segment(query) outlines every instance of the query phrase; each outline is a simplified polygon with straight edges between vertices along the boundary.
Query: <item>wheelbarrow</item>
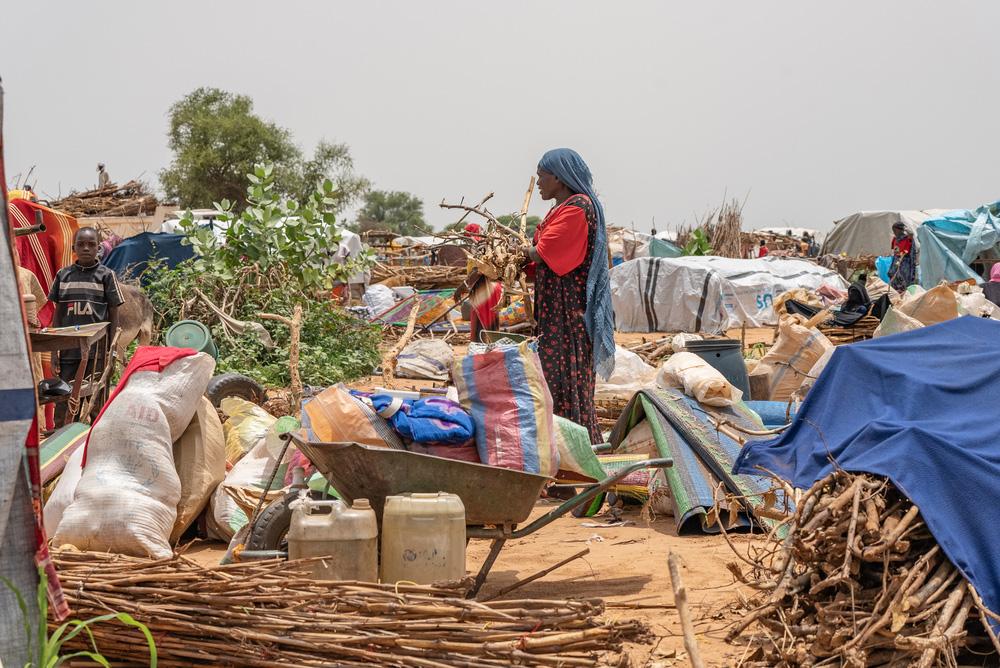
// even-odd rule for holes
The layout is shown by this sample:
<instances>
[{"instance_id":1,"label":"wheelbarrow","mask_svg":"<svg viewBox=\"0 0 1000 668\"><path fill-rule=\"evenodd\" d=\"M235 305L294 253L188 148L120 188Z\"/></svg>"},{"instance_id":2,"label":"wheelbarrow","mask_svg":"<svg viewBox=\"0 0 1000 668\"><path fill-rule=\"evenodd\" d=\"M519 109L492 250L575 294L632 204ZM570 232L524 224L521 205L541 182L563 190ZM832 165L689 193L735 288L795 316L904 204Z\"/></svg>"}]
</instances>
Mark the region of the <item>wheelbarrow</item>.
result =
<instances>
[{"instance_id":1,"label":"wheelbarrow","mask_svg":"<svg viewBox=\"0 0 1000 668\"><path fill-rule=\"evenodd\" d=\"M586 503L630 474L643 468L664 468L672 466L672 460L664 458L640 461L593 485L526 525L519 526L528 519L549 477L515 470L449 459L401 450L350 443L308 442L291 433L282 436L288 443L294 443L347 502L366 497L375 511L381 532L382 514L386 497L399 494L448 492L458 496L465 506L467 539L492 539L490 551L478 573L468 596L473 598L482 586L506 541L527 536ZM251 539L242 557L275 556L290 523L290 513L281 509L288 506L286 499L277 499L254 520L270 524L265 532L251 526L250 536L271 536L265 543Z\"/></svg>"}]
</instances>

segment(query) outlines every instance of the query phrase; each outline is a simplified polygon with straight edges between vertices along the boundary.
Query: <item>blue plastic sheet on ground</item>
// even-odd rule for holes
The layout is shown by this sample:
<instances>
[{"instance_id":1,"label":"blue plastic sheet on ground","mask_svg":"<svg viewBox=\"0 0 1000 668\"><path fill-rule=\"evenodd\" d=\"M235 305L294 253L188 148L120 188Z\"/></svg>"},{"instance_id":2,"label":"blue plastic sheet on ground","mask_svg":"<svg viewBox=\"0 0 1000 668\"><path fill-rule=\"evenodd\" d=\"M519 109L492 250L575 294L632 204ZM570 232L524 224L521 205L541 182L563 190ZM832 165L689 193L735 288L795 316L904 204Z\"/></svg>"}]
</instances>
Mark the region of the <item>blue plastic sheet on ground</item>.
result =
<instances>
[{"instance_id":1,"label":"blue plastic sheet on ground","mask_svg":"<svg viewBox=\"0 0 1000 668\"><path fill-rule=\"evenodd\" d=\"M181 244L185 235L175 234L145 232L124 240L110 252L103 262L108 268L112 269L119 278L123 278L140 276L147 268L151 260L157 259L162 261L166 268L172 269L182 262L194 257L193 246ZM148 277L144 277L143 284L148 283Z\"/></svg>"},{"instance_id":2,"label":"blue plastic sheet on ground","mask_svg":"<svg viewBox=\"0 0 1000 668\"><path fill-rule=\"evenodd\" d=\"M844 470L886 476L921 509L923 518L946 555L973 585L992 610L1000 610L1000 539L990 507L1000 496L1000 422L995 409L1000 388L1000 322L968 316L909 332L838 347L803 404L791 427L776 440L749 442L736 462L733 472L751 474L763 467L791 481L796 487L807 488L832 470L831 458Z\"/></svg>"}]
</instances>

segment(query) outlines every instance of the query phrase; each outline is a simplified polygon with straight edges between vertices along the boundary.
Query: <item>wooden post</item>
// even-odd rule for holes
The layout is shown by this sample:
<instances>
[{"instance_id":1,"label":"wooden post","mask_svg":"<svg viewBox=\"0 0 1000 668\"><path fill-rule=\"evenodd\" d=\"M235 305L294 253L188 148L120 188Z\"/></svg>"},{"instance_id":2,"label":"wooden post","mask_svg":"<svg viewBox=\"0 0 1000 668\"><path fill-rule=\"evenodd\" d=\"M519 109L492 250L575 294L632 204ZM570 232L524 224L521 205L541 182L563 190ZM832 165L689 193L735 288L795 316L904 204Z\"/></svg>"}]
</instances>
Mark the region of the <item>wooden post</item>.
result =
<instances>
[{"instance_id":1,"label":"wooden post","mask_svg":"<svg viewBox=\"0 0 1000 668\"><path fill-rule=\"evenodd\" d=\"M526 238L526 229L527 213L535 184L536 177L533 174L530 179L528 187L520 214L520 233L522 237Z\"/></svg>"},{"instance_id":2,"label":"wooden post","mask_svg":"<svg viewBox=\"0 0 1000 668\"><path fill-rule=\"evenodd\" d=\"M278 315L266 313L258 313L259 318L281 322L290 328L289 362L290 380L293 412L298 410L303 391L299 369L299 362L302 314L302 306L297 304L294 308L293 315L291 319Z\"/></svg>"},{"instance_id":3,"label":"wooden post","mask_svg":"<svg viewBox=\"0 0 1000 668\"><path fill-rule=\"evenodd\" d=\"M704 668L687 604L686 592L681 580L679 558L671 551L668 555L668 562L676 607L678 611L681 623L684 643L692 668Z\"/></svg>"}]
</instances>

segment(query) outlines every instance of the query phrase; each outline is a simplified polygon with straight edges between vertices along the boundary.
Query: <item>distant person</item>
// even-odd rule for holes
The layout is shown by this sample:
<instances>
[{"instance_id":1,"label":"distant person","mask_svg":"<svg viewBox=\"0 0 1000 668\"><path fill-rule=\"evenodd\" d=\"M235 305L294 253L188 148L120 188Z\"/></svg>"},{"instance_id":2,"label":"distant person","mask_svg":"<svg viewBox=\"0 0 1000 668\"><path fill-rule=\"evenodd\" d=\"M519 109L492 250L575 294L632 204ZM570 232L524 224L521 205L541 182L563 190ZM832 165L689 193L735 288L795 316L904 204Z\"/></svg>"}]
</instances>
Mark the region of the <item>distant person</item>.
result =
<instances>
[{"instance_id":1,"label":"distant person","mask_svg":"<svg viewBox=\"0 0 1000 668\"><path fill-rule=\"evenodd\" d=\"M847 298L841 308L843 312L861 313L862 312L867 313L871 300L866 287L868 277L866 273L861 273L858 278L849 285Z\"/></svg>"},{"instance_id":2,"label":"distant person","mask_svg":"<svg viewBox=\"0 0 1000 668\"><path fill-rule=\"evenodd\" d=\"M891 241L892 261L889 269L890 283L891 287L901 293L916 282L916 262L913 235L901 221L892 225L893 237Z\"/></svg>"},{"instance_id":3,"label":"distant person","mask_svg":"<svg viewBox=\"0 0 1000 668\"><path fill-rule=\"evenodd\" d=\"M766 244L766 240L760 239L757 257L762 258L768 256L769 252L769 249Z\"/></svg>"},{"instance_id":4,"label":"distant person","mask_svg":"<svg viewBox=\"0 0 1000 668\"><path fill-rule=\"evenodd\" d=\"M1000 305L1000 263L994 263L991 268L989 282L984 284L983 289L986 298L996 305Z\"/></svg>"},{"instance_id":5,"label":"distant person","mask_svg":"<svg viewBox=\"0 0 1000 668\"><path fill-rule=\"evenodd\" d=\"M105 163L98 163L97 167L98 177L98 188L105 188L111 183L109 175L105 168Z\"/></svg>"},{"instance_id":6,"label":"distant person","mask_svg":"<svg viewBox=\"0 0 1000 668\"><path fill-rule=\"evenodd\" d=\"M810 234L807 238L809 247L808 257L817 257L819 253L820 248L816 240L815 236Z\"/></svg>"},{"instance_id":7,"label":"distant person","mask_svg":"<svg viewBox=\"0 0 1000 668\"><path fill-rule=\"evenodd\" d=\"M52 327L82 326L100 322L108 322L109 326L106 337L95 358L89 360L85 374L92 372L96 361L100 369L106 361L106 352L118 324L118 309L125 302L113 271L101 264L98 259L100 240L97 230L89 227L80 227L74 235L73 248L77 258L75 263L60 270L53 281L48 297L55 305ZM53 353L53 365L61 379L72 385L81 363L81 355L78 349L58 351L58 362ZM61 424L66 408L65 402L57 406L56 425ZM97 401L94 408L99 409L104 402Z\"/></svg>"}]
</instances>

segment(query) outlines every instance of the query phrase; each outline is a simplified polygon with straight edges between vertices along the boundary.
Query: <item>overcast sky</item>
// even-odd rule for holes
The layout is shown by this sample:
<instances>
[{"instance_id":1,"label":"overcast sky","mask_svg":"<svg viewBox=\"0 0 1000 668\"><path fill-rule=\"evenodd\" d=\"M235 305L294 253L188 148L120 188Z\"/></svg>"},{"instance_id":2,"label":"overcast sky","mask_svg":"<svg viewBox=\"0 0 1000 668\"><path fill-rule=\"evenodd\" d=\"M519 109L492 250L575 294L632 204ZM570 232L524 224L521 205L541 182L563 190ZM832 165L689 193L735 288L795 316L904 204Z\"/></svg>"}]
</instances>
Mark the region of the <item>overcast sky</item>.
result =
<instances>
[{"instance_id":1,"label":"overcast sky","mask_svg":"<svg viewBox=\"0 0 1000 668\"><path fill-rule=\"evenodd\" d=\"M902 0L814 2L398 1L311 2L297 1L37 2L31 4L28 23L5 20L0 27L0 70L5 90L6 171L11 178L34 165L37 190L53 196L96 183L95 162L105 161L113 180L142 176L154 184L170 157L165 138L168 106L198 86L212 86L250 95L259 114L288 128L307 152L321 137L349 144L359 170L381 189L412 191L423 199L428 220L439 226L455 218L437 207L439 200L476 199L493 189L495 213L516 211L541 153L555 146L573 146L588 160L611 223L648 229L654 215L658 230L688 222L729 195L748 196L744 226L788 225L822 228L856 210L973 207L999 198L1000 60L996 39L1000 2ZM533 214L547 210L535 196Z\"/></svg>"}]
</instances>

